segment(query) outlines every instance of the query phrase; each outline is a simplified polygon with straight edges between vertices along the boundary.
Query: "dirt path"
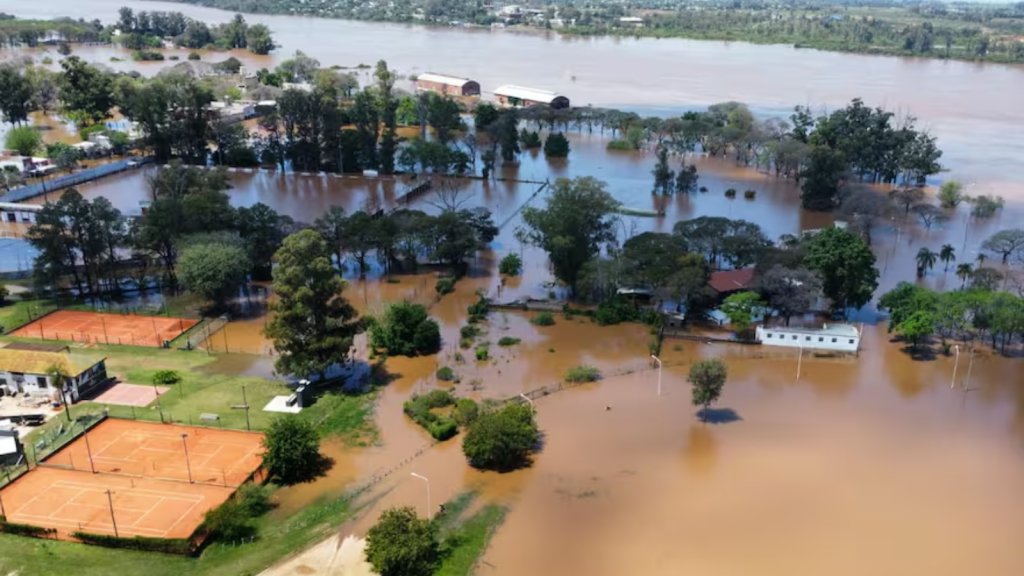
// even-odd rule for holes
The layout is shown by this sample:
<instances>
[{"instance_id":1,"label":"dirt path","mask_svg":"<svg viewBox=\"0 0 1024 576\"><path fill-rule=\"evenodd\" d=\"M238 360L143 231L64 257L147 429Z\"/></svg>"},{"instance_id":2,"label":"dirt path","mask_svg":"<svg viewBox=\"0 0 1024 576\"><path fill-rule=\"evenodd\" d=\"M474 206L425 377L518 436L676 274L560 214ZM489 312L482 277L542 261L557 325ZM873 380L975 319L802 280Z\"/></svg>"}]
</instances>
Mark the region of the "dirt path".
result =
<instances>
[{"instance_id":1,"label":"dirt path","mask_svg":"<svg viewBox=\"0 0 1024 576\"><path fill-rule=\"evenodd\" d=\"M308 576L312 575L329 576L371 576L375 574L363 554L365 540L354 535L344 536L338 534L319 543L300 554L263 572L262 576Z\"/></svg>"}]
</instances>

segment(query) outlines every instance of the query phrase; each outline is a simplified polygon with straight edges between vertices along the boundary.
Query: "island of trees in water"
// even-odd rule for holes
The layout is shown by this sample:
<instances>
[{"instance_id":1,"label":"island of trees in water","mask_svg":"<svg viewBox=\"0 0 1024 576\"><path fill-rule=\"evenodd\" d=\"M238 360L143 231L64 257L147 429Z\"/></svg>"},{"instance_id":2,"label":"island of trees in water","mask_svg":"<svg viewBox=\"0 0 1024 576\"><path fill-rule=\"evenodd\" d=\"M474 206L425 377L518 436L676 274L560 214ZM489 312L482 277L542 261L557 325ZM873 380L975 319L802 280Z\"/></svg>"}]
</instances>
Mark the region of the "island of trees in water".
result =
<instances>
[{"instance_id":1,"label":"island of trees in water","mask_svg":"<svg viewBox=\"0 0 1024 576\"><path fill-rule=\"evenodd\" d=\"M267 54L276 47L270 31L264 24L249 25L239 13L228 23L212 26L202 21L190 18L179 12L145 11L136 12L127 7L122 7L116 22L105 25L98 19L91 20L63 18L52 20L22 20L0 12L0 46L16 47L21 46L34 47L46 43L57 44L62 54L70 54L73 43L116 43L129 50L133 50L135 59L152 60L163 60L162 54L156 50L169 43L179 47L194 49L246 49L256 54Z\"/></svg>"},{"instance_id":2,"label":"island of trees in water","mask_svg":"<svg viewBox=\"0 0 1024 576\"><path fill-rule=\"evenodd\" d=\"M568 3L545 0L503 10L507 5L452 1L415 0L399 3L383 3L366 0L329 0L314 3L291 0L182 0L188 3L246 12L305 15L374 21L419 22L442 25L521 26L555 30L572 35L607 35L686 38L780 44L837 51L1007 62L1024 62L1024 7L1023 3L987 4L941 2L907 3L896 0L827 2L823 0L786 0L782 2L717 0L600 0L584 3Z\"/></svg>"}]
</instances>

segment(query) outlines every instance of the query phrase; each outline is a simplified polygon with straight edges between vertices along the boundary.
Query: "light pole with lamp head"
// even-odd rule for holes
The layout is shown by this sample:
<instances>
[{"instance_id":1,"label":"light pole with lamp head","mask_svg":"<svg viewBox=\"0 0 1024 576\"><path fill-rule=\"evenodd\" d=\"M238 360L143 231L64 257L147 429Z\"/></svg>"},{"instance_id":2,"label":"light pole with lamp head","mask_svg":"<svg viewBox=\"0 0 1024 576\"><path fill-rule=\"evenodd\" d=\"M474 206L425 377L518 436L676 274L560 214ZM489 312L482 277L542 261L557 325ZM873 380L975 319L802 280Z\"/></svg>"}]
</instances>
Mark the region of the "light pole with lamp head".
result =
<instances>
[{"instance_id":1,"label":"light pole with lamp head","mask_svg":"<svg viewBox=\"0 0 1024 576\"><path fill-rule=\"evenodd\" d=\"M954 389L955 387L956 375L959 361L960 351L959 345L954 345L955 357L955 361L952 376L950 389Z\"/></svg>"},{"instance_id":2,"label":"light pole with lamp head","mask_svg":"<svg viewBox=\"0 0 1024 576\"><path fill-rule=\"evenodd\" d=\"M427 517L429 520L432 516L431 500L430 487L430 482L428 478L422 475L412 472L411 475L413 477L421 480L426 483L427 503Z\"/></svg>"}]
</instances>

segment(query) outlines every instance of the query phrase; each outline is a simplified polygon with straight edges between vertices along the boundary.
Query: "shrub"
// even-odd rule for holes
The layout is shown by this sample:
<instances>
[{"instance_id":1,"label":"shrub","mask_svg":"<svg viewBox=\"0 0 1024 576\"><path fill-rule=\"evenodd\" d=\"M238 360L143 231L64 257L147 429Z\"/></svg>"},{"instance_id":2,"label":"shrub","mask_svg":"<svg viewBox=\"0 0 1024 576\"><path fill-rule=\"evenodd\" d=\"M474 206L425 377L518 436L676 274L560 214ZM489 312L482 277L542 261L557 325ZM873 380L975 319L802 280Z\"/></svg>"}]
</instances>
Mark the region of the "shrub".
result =
<instances>
[{"instance_id":1,"label":"shrub","mask_svg":"<svg viewBox=\"0 0 1024 576\"><path fill-rule=\"evenodd\" d=\"M72 536L82 543L107 547L142 551L184 555L192 554L193 550L190 540L185 539L168 539L137 536L130 538L80 532L73 532Z\"/></svg>"},{"instance_id":2,"label":"shrub","mask_svg":"<svg viewBox=\"0 0 1024 576\"><path fill-rule=\"evenodd\" d=\"M188 60L193 61L197 61L201 59L201 55L197 52L193 51L188 54Z\"/></svg>"},{"instance_id":3,"label":"shrub","mask_svg":"<svg viewBox=\"0 0 1024 576\"><path fill-rule=\"evenodd\" d=\"M520 343L521 339L513 337L505 336L498 340L498 345L504 347L516 345Z\"/></svg>"},{"instance_id":4,"label":"shrub","mask_svg":"<svg viewBox=\"0 0 1024 576\"><path fill-rule=\"evenodd\" d=\"M431 410L455 405L455 397L445 390L434 390L424 395L413 395L403 406L403 411L414 421L429 432L434 439L441 441L447 440L457 433L457 425L451 417L438 414Z\"/></svg>"},{"instance_id":5,"label":"shrub","mask_svg":"<svg viewBox=\"0 0 1024 576\"><path fill-rule=\"evenodd\" d=\"M381 515L376 525L370 528L367 534L365 554L375 573L385 576L431 576L441 561L441 554L437 533L437 524L428 519L420 519L412 507L386 509Z\"/></svg>"},{"instance_id":6,"label":"shrub","mask_svg":"<svg viewBox=\"0 0 1024 576\"><path fill-rule=\"evenodd\" d=\"M236 497L242 509L249 517L254 518L261 516L271 509L270 494L270 489L266 486L261 485L249 482L239 488Z\"/></svg>"},{"instance_id":7,"label":"shrub","mask_svg":"<svg viewBox=\"0 0 1024 576\"><path fill-rule=\"evenodd\" d=\"M219 540L230 542L248 538L255 534L255 528L244 506L238 500L228 500L218 507L207 512L204 519L203 526L209 532L210 536Z\"/></svg>"},{"instance_id":8,"label":"shrub","mask_svg":"<svg viewBox=\"0 0 1024 576\"><path fill-rule=\"evenodd\" d=\"M704 193L708 192L708 190L707 186L700 186L699 188L699 192Z\"/></svg>"},{"instance_id":9,"label":"shrub","mask_svg":"<svg viewBox=\"0 0 1024 576\"><path fill-rule=\"evenodd\" d=\"M618 297L614 297L601 303L595 312L594 317L595 321L600 325L613 325L623 322L640 320L641 314L639 310L625 298Z\"/></svg>"},{"instance_id":10,"label":"shrub","mask_svg":"<svg viewBox=\"0 0 1024 576\"><path fill-rule=\"evenodd\" d=\"M568 139L561 133L553 133L549 134L544 144L544 152L546 157L551 158L563 158L567 157L570 151L570 145Z\"/></svg>"},{"instance_id":11,"label":"shrub","mask_svg":"<svg viewBox=\"0 0 1024 576\"><path fill-rule=\"evenodd\" d=\"M555 320L553 314L545 311L538 314L531 319L530 322L535 325L540 326L550 326L555 324Z\"/></svg>"},{"instance_id":12,"label":"shrub","mask_svg":"<svg viewBox=\"0 0 1024 576\"><path fill-rule=\"evenodd\" d=\"M499 273L508 276L518 276L522 270L522 261L519 255L511 253L502 258L499 264Z\"/></svg>"},{"instance_id":13,"label":"shrub","mask_svg":"<svg viewBox=\"0 0 1024 576\"><path fill-rule=\"evenodd\" d=\"M167 386L172 385L179 384L182 379L178 372L171 370L161 370L154 373L152 377L152 383L156 385L163 385Z\"/></svg>"},{"instance_id":14,"label":"shrub","mask_svg":"<svg viewBox=\"0 0 1024 576\"><path fill-rule=\"evenodd\" d=\"M490 302L482 291L477 293L478 297L477 301L470 305L467 309L469 316L469 320L471 323L484 320L489 312L490 308Z\"/></svg>"},{"instance_id":15,"label":"shrub","mask_svg":"<svg viewBox=\"0 0 1024 576\"><path fill-rule=\"evenodd\" d=\"M489 357L489 350L488 346L484 345L476 346L475 352L475 356L478 361L486 361Z\"/></svg>"},{"instance_id":16,"label":"shrub","mask_svg":"<svg viewBox=\"0 0 1024 576\"><path fill-rule=\"evenodd\" d=\"M542 142L538 132L531 132L524 128L521 131L519 136L522 149L534 149L542 147Z\"/></svg>"},{"instance_id":17,"label":"shrub","mask_svg":"<svg viewBox=\"0 0 1024 576\"><path fill-rule=\"evenodd\" d=\"M136 50L132 52L132 60L141 61L163 61L164 57L161 52L154 50Z\"/></svg>"},{"instance_id":18,"label":"shrub","mask_svg":"<svg viewBox=\"0 0 1024 576\"><path fill-rule=\"evenodd\" d=\"M473 324L466 324L460 328L460 337L463 339L472 339L479 335L480 331L479 327Z\"/></svg>"},{"instance_id":19,"label":"shrub","mask_svg":"<svg viewBox=\"0 0 1024 576\"><path fill-rule=\"evenodd\" d=\"M434 353L440 348L441 341L439 327L436 322L429 317L423 305L406 302L397 302L390 305L382 317L373 322L370 328L370 343L375 348L385 348L390 355L400 355L411 356Z\"/></svg>"},{"instance_id":20,"label":"shrub","mask_svg":"<svg viewBox=\"0 0 1024 576\"><path fill-rule=\"evenodd\" d=\"M467 398L459 398L456 403L452 413L452 417L459 426L465 427L470 425L475 421L479 414L479 406L474 400Z\"/></svg>"},{"instance_id":21,"label":"shrub","mask_svg":"<svg viewBox=\"0 0 1024 576\"><path fill-rule=\"evenodd\" d=\"M438 279L435 285L435 290L440 297L448 294L454 292L456 280L452 277L443 277Z\"/></svg>"},{"instance_id":22,"label":"shrub","mask_svg":"<svg viewBox=\"0 0 1024 576\"><path fill-rule=\"evenodd\" d=\"M473 340L470 338L461 338L459 342L459 347L462 349L467 349L471 348L473 344Z\"/></svg>"},{"instance_id":23,"label":"shrub","mask_svg":"<svg viewBox=\"0 0 1024 576\"><path fill-rule=\"evenodd\" d=\"M633 151L634 149L632 143L626 140L620 139L614 139L608 143L607 150L612 151Z\"/></svg>"},{"instance_id":24,"label":"shrub","mask_svg":"<svg viewBox=\"0 0 1024 576\"><path fill-rule=\"evenodd\" d=\"M748 189L744 191L744 198L750 200L751 200L755 199L756 195L756 190L750 189Z\"/></svg>"},{"instance_id":25,"label":"shrub","mask_svg":"<svg viewBox=\"0 0 1024 576\"><path fill-rule=\"evenodd\" d=\"M599 380L601 376L600 371L595 367L584 365L580 365L569 369L565 376L565 381L572 383L582 383L593 382Z\"/></svg>"},{"instance_id":26,"label":"shrub","mask_svg":"<svg viewBox=\"0 0 1024 576\"><path fill-rule=\"evenodd\" d=\"M5 533L38 538L47 538L55 535L57 530L50 528L45 528L32 525L8 522L0 517L0 533Z\"/></svg>"},{"instance_id":27,"label":"shrub","mask_svg":"<svg viewBox=\"0 0 1024 576\"><path fill-rule=\"evenodd\" d=\"M319 451L319 437L312 423L293 415L286 415L275 419L267 430L263 440L264 448L263 463L270 477L278 480L283 484L292 484L310 479L320 472L323 461Z\"/></svg>"},{"instance_id":28,"label":"shrub","mask_svg":"<svg viewBox=\"0 0 1024 576\"><path fill-rule=\"evenodd\" d=\"M497 410L481 413L469 427L463 445L463 451L472 467L501 471L511 470L529 464L529 455L536 447L540 438L540 434L534 419L533 409L527 405L514 403Z\"/></svg>"},{"instance_id":29,"label":"shrub","mask_svg":"<svg viewBox=\"0 0 1024 576\"><path fill-rule=\"evenodd\" d=\"M443 366L436 371L436 376L438 380L445 381L447 382L456 380L457 376L453 369L447 366Z\"/></svg>"},{"instance_id":30,"label":"shrub","mask_svg":"<svg viewBox=\"0 0 1024 576\"><path fill-rule=\"evenodd\" d=\"M737 190L733 188L730 188L725 191L725 196L728 198L735 198L736 194L737 194Z\"/></svg>"}]
</instances>

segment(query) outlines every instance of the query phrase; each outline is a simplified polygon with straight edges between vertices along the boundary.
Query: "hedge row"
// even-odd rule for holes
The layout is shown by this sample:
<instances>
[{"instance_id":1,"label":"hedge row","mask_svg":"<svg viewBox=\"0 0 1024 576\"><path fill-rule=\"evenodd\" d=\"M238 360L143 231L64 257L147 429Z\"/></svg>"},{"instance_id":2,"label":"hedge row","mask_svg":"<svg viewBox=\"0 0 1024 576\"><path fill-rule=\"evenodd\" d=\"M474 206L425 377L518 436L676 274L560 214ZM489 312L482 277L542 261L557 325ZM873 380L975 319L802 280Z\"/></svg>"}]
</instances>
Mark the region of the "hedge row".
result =
<instances>
[{"instance_id":1,"label":"hedge row","mask_svg":"<svg viewBox=\"0 0 1024 576\"><path fill-rule=\"evenodd\" d=\"M130 538L80 532L73 532L73 537L86 544L90 544L113 548L117 548L182 555L190 555L195 551L189 539L169 539L135 536Z\"/></svg>"},{"instance_id":2,"label":"hedge row","mask_svg":"<svg viewBox=\"0 0 1024 576\"><path fill-rule=\"evenodd\" d=\"M46 528L24 524L8 522L0 516L0 532L24 536L40 538L47 538L55 536L57 530L50 528Z\"/></svg>"}]
</instances>

